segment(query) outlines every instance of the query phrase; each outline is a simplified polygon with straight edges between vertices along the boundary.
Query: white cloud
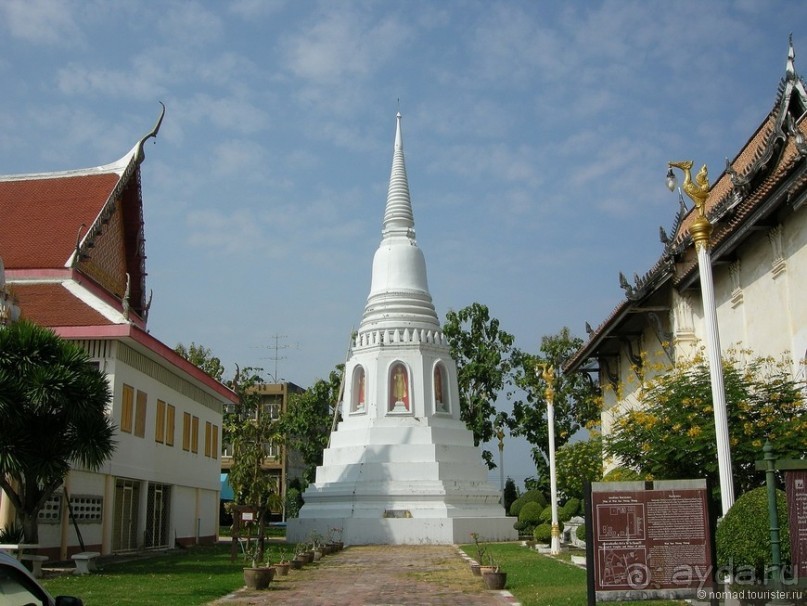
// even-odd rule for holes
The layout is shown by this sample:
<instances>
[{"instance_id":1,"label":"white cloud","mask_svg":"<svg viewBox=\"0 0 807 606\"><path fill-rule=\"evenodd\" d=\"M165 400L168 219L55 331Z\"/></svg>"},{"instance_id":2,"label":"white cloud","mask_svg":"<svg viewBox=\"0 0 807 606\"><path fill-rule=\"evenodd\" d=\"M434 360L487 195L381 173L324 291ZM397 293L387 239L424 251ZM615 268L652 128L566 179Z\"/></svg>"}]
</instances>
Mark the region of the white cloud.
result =
<instances>
[{"instance_id":1,"label":"white cloud","mask_svg":"<svg viewBox=\"0 0 807 606\"><path fill-rule=\"evenodd\" d=\"M230 0L226 5L227 9L231 12L245 19L249 20L277 13L284 9L289 4L288 0Z\"/></svg>"},{"instance_id":2,"label":"white cloud","mask_svg":"<svg viewBox=\"0 0 807 606\"><path fill-rule=\"evenodd\" d=\"M57 46L74 46L83 39L80 29L76 23L72 11L74 4L59 0L4 0L0 5L0 12L3 16L0 22L5 22L6 27L12 36L34 43Z\"/></svg>"},{"instance_id":3,"label":"white cloud","mask_svg":"<svg viewBox=\"0 0 807 606\"><path fill-rule=\"evenodd\" d=\"M206 47L220 39L224 32L222 20L217 14L209 10L203 5L197 2L168 3L166 10L160 12L156 19L156 24L166 41L178 46Z\"/></svg>"},{"instance_id":4,"label":"white cloud","mask_svg":"<svg viewBox=\"0 0 807 606\"><path fill-rule=\"evenodd\" d=\"M348 10L348 5L340 4L324 15L322 19L294 34L286 37L282 43L289 70L302 80L322 85L340 83L346 78L364 78L377 72L399 49L408 36L409 28L403 23L389 16L373 21L358 10Z\"/></svg>"},{"instance_id":5,"label":"white cloud","mask_svg":"<svg viewBox=\"0 0 807 606\"><path fill-rule=\"evenodd\" d=\"M258 144L248 140L226 140L214 146L210 164L211 173L218 177L232 177L237 176L246 181L255 181L257 176L266 171L266 150Z\"/></svg>"},{"instance_id":6,"label":"white cloud","mask_svg":"<svg viewBox=\"0 0 807 606\"><path fill-rule=\"evenodd\" d=\"M70 63L65 67L57 71L57 85L60 91L68 95L83 95L117 97L130 97L140 99L153 99L164 94L165 90L159 81L163 79L159 74L149 74L134 70L127 70L95 68L76 63Z\"/></svg>"}]
</instances>

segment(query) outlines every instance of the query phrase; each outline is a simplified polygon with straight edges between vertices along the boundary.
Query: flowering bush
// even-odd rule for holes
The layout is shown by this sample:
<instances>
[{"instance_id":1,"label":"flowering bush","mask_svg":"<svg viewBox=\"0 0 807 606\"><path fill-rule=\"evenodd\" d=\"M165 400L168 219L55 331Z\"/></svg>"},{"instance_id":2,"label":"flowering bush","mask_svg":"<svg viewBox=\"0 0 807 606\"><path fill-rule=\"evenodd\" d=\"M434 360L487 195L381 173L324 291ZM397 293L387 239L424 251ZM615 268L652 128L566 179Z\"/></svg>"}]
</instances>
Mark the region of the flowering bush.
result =
<instances>
[{"instance_id":1,"label":"flowering bush","mask_svg":"<svg viewBox=\"0 0 807 606\"><path fill-rule=\"evenodd\" d=\"M638 470L645 479L710 478L715 486L719 486L714 419L708 362L701 354L648 381L643 381L637 393L639 406L616 417L604 445L605 454L618 458L624 465ZM770 439L779 458L800 458L807 454L807 409L804 398L804 380L792 378L791 363L788 359L754 358L746 351L730 351L722 359L731 453L735 485L739 495L764 483L764 473L755 470L755 461L762 458L762 448L766 439Z\"/></svg>"},{"instance_id":2,"label":"flowering bush","mask_svg":"<svg viewBox=\"0 0 807 606\"><path fill-rule=\"evenodd\" d=\"M600 434L592 431L588 440L568 443L557 450L556 455L557 489L569 497L582 498L585 479L592 482L601 480L603 476L602 452L602 440Z\"/></svg>"}]
</instances>

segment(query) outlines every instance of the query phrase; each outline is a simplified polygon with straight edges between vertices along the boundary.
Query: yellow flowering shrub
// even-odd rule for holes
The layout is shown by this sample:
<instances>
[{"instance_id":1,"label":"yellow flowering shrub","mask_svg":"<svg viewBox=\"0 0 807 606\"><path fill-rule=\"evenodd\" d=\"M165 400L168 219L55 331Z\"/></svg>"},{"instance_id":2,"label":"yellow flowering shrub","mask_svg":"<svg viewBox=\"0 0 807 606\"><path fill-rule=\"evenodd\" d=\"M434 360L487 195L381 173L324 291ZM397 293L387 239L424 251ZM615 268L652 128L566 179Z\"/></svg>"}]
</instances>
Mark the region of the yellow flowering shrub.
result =
<instances>
[{"instance_id":1,"label":"yellow flowering shrub","mask_svg":"<svg viewBox=\"0 0 807 606\"><path fill-rule=\"evenodd\" d=\"M637 396L639 405L620 413L613 423L610 434L603 438L604 453L643 475L661 479L692 478L710 478L715 486L719 486L713 406L708 361L700 354L645 382ZM755 470L755 461L762 459L762 447L766 440L771 440L778 458L807 458L807 409L804 380L793 376L791 363L788 359L754 358L748 351L735 351L723 356L723 371L735 491L740 494L764 483L764 474Z\"/></svg>"}]
</instances>

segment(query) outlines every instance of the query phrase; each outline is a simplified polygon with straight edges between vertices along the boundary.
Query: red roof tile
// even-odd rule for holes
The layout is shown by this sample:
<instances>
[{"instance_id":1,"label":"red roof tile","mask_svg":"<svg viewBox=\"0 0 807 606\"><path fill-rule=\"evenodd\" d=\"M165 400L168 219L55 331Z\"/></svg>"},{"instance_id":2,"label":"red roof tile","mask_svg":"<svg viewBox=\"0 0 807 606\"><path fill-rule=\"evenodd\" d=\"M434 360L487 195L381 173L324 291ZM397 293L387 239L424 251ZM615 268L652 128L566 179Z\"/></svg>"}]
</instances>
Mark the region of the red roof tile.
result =
<instances>
[{"instance_id":1,"label":"red roof tile","mask_svg":"<svg viewBox=\"0 0 807 606\"><path fill-rule=\"evenodd\" d=\"M98 215L120 178L115 172L89 175L63 176L52 178L22 177L17 180L0 180L0 255L8 269L58 268L64 266L74 249L81 224L88 228Z\"/></svg>"},{"instance_id":2,"label":"red roof tile","mask_svg":"<svg viewBox=\"0 0 807 606\"><path fill-rule=\"evenodd\" d=\"M51 327L62 326L87 326L110 325L114 323L76 297L60 283L22 284L13 284L13 291L18 299L22 317L33 321L38 324Z\"/></svg>"}]
</instances>

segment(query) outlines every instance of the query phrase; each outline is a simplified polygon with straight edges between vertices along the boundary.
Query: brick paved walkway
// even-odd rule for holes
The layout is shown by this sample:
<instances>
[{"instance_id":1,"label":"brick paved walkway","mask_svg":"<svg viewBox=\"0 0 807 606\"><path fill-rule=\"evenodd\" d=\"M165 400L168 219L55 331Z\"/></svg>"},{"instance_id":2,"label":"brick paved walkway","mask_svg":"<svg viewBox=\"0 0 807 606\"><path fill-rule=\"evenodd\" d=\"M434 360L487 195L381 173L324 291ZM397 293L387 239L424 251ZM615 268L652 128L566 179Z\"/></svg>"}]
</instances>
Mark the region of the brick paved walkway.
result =
<instances>
[{"instance_id":1,"label":"brick paved walkway","mask_svg":"<svg viewBox=\"0 0 807 606\"><path fill-rule=\"evenodd\" d=\"M258 606L271 605L298 606L408 606L432 605L447 606L513 606L517 603L509 592L488 591L479 577L473 576L469 566L454 546L353 546L336 553L325 556L318 562L306 565L302 570L290 570L287 577L276 577L265 591L249 591L242 589L207 606Z\"/></svg>"}]
</instances>

